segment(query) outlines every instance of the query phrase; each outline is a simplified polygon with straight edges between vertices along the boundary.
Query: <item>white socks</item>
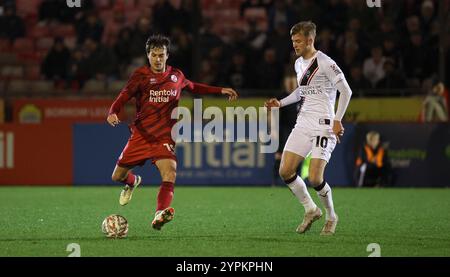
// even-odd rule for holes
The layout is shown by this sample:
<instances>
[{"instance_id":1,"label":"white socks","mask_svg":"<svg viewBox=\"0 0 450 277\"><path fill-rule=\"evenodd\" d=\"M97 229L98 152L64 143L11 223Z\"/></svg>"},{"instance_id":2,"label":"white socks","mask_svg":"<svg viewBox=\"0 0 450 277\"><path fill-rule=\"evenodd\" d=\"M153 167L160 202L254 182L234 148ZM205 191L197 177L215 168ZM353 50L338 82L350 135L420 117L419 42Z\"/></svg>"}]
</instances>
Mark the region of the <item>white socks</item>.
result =
<instances>
[{"instance_id":1,"label":"white socks","mask_svg":"<svg viewBox=\"0 0 450 277\"><path fill-rule=\"evenodd\" d=\"M323 204L326 210L326 220L335 221L336 219L336 214L335 214L333 202L332 197L332 192L330 186L326 182L324 186L324 187L318 191L317 192L318 197L319 197Z\"/></svg>"},{"instance_id":2,"label":"white socks","mask_svg":"<svg viewBox=\"0 0 450 277\"><path fill-rule=\"evenodd\" d=\"M312 210L316 209L316 205L313 201L307 189L305 182L298 176L296 176L296 177L292 182L287 184L291 191L299 201L304 207L306 212L312 211Z\"/></svg>"}]
</instances>

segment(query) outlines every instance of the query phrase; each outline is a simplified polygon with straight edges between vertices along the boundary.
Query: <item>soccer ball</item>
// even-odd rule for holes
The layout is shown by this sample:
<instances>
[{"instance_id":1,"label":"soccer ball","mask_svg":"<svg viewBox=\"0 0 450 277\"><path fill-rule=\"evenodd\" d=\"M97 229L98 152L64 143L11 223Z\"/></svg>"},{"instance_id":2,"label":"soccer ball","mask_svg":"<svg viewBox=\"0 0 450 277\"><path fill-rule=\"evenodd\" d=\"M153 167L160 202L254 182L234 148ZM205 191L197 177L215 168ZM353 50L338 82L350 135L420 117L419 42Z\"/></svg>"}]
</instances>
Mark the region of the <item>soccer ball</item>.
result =
<instances>
[{"instance_id":1,"label":"soccer ball","mask_svg":"<svg viewBox=\"0 0 450 277\"><path fill-rule=\"evenodd\" d=\"M128 230L128 223L125 217L116 214L112 214L105 218L103 222L102 223L102 232L109 238L124 238L127 236Z\"/></svg>"}]
</instances>

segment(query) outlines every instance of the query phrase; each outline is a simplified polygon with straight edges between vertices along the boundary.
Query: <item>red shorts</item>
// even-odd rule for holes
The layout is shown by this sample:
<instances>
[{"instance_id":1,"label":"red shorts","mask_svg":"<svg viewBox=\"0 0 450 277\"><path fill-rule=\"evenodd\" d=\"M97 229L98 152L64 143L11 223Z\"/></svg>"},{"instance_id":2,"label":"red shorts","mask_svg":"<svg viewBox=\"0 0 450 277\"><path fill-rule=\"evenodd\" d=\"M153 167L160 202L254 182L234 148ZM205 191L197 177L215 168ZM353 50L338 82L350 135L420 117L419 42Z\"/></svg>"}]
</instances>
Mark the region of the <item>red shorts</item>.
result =
<instances>
[{"instance_id":1,"label":"red shorts","mask_svg":"<svg viewBox=\"0 0 450 277\"><path fill-rule=\"evenodd\" d=\"M171 159L177 161L175 153L175 145L174 141L170 138L163 139L156 141L149 141L144 138L138 131L134 131L129 139L127 144L124 148L117 162L117 166L126 167L142 166L147 160L151 160L153 164L157 161L163 159Z\"/></svg>"}]
</instances>

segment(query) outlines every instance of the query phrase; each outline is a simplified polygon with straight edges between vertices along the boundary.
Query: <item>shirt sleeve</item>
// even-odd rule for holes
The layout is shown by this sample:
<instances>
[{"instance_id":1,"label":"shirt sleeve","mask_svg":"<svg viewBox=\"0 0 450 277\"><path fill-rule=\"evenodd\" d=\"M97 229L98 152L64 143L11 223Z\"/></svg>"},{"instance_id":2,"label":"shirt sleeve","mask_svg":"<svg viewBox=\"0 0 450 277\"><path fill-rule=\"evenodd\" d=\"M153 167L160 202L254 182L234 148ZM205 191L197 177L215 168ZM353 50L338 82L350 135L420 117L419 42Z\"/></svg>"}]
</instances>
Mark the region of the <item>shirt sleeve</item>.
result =
<instances>
[{"instance_id":1,"label":"shirt sleeve","mask_svg":"<svg viewBox=\"0 0 450 277\"><path fill-rule=\"evenodd\" d=\"M334 120L338 120L341 121L344 115L350 100L352 92L341 69L339 67L332 59L328 57L322 60L322 64L325 74L330 81L334 87L336 87L340 94L339 99L338 106Z\"/></svg>"},{"instance_id":2,"label":"shirt sleeve","mask_svg":"<svg viewBox=\"0 0 450 277\"><path fill-rule=\"evenodd\" d=\"M126 103L133 97L134 97L138 90L141 77L140 76L142 75L135 71L132 75L128 81L126 85L121 91L111 106L109 111L109 115L114 114L118 114Z\"/></svg>"},{"instance_id":3,"label":"shirt sleeve","mask_svg":"<svg viewBox=\"0 0 450 277\"><path fill-rule=\"evenodd\" d=\"M186 78L184 78L183 83L183 88L187 89L193 93L200 94L220 94L223 88L219 87L211 86L205 84L192 82Z\"/></svg>"},{"instance_id":4,"label":"shirt sleeve","mask_svg":"<svg viewBox=\"0 0 450 277\"><path fill-rule=\"evenodd\" d=\"M280 107L288 106L289 105L297 102L300 101L301 97L300 93L300 89L299 87L292 92L286 97L280 100Z\"/></svg>"},{"instance_id":5,"label":"shirt sleeve","mask_svg":"<svg viewBox=\"0 0 450 277\"><path fill-rule=\"evenodd\" d=\"M341 79L336 85L336 87L340 93L337 111L336 110L335 120L337 120L341 121L349 104L352 93L350 87L345 78Z\"/></svg>"},{"instance_id":6,"label":"shirt sleeve","mask_svg":"<svg viewBox=\"0 0 450 277\"><path fill-rule=\"evenodd\" d=\"M345 79L345 77L342 71L339 67L331 58L327 57L321 61L322 65L321 65L325 74L332 84L334 87L340 81L344 79Z\"/></svg>"}]
</instances>

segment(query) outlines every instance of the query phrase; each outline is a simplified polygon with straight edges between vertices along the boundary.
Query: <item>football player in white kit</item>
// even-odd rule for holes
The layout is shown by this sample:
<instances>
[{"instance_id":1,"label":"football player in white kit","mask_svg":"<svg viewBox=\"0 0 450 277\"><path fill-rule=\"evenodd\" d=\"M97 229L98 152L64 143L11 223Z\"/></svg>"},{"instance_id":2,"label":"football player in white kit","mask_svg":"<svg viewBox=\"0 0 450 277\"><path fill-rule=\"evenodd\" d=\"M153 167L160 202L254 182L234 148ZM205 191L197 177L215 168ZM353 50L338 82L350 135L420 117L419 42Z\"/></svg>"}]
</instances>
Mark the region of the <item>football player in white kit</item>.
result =
<instances>
[{"instance_id":1,"label":"football player in white kit","mask_svg":"<svg viewBox=\"0 0 450 277\"><path fill-rule=\"evenodd\" d=\"M315 49L314 44L316 33L316 25L310 21L299 23L293 26L290 32L293 45L298 58L295 63L295 69L297 74L298 88L285 98L279 101L274 98L266 101L265 106L269 108L276 107L282 107L299 102L300 108L296 124L287 141L283 151L279 173L281 177L305 209L304 219L297 229L297 233L303 233L309 229L314 221L318 220L322 215L322 211L314 202L309 194L305 183L297 174L298 167L307 155L311 153L311 159L309 171L309 181L316 191L326 210L326 222L320 235L334 235L338 219L334 209L331 188L324 179L324 170L336 145L345 132L341 122L351 97L352 92L342 72L333 60L322 52ZM337 89L340 93L336 115L334 111Z\"/></svg>"}]
</instances>

